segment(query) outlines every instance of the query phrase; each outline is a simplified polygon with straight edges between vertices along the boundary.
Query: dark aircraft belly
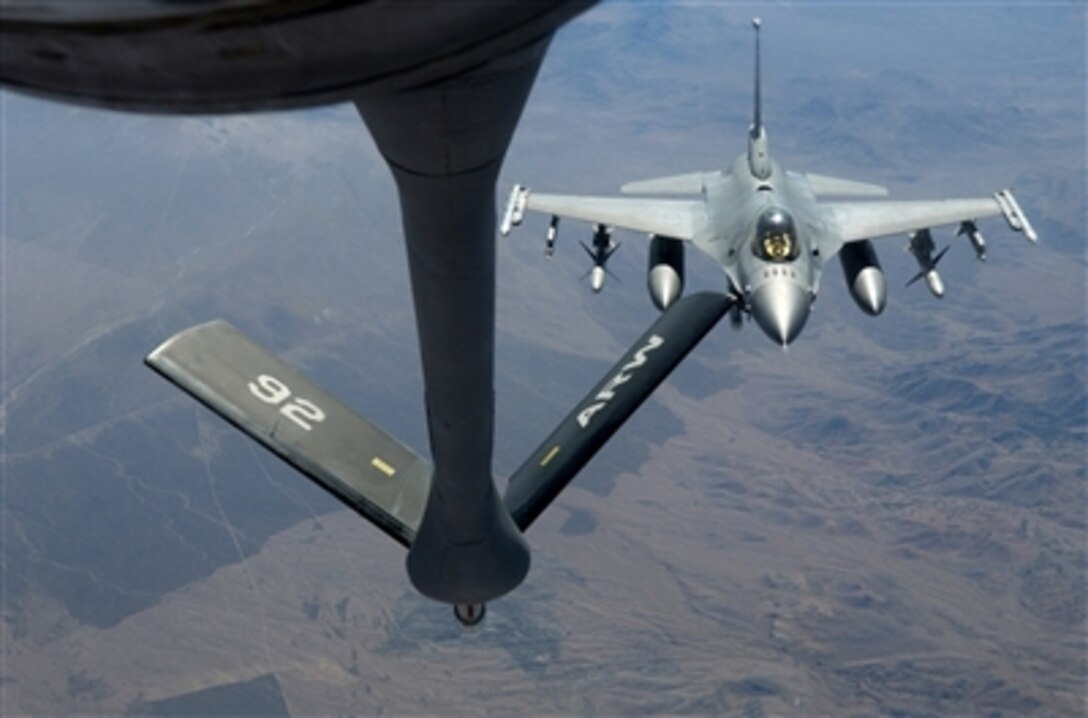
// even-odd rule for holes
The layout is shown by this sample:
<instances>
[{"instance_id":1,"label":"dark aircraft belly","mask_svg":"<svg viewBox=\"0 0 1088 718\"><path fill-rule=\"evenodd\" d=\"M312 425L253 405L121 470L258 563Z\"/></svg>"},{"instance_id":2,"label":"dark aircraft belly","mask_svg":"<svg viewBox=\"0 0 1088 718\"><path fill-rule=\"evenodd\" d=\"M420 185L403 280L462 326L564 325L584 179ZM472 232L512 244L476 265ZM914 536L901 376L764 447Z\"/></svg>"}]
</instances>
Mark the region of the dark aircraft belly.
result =
<instances>
[{"instance_id":1,"label":"dark aircraft belly","mask_svg":"<svg viewBox=\"0 0 1088 718\"><path fill-rule=\"evenodd\" d=\"M309 106L338 102L422 85L460 73L541 39L590 4L592 0L540 0L520 2L417 0L409 2L352 0L230 0L212 3L195 0L39 0L14 2L0 7L0 84L30 93L118 109L178 113L208 113Z\"/></svg>"}]
</instances>

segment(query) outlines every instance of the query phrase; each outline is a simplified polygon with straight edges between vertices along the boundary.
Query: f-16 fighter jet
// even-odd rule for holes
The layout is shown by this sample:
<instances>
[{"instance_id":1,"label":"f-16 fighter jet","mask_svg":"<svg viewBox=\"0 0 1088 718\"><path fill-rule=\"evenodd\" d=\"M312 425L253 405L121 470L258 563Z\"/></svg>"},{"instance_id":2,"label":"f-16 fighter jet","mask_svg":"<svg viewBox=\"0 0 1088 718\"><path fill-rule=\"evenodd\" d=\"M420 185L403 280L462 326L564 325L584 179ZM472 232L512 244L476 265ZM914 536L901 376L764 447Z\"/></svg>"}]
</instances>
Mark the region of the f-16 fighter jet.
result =
<instances>
[{"instance_id":1,"label":"f-16 fighter jet","mask_svg":"<svg viewBox=\"0 0 1088 718\"><path fill-rule=\"evenodd\" d=\"M985 257L985 243L975 221L981 218L1003 214L1010 227L1034 243L1037 237L1010 190L1002 190L990 197L925 201L820 201L826 198L873 198L887 196L887 190L877 185L819 175L784 171L771 157L762 117L759 37L761 22L756 18L754 118L747 139L747 149L726 170L697 172L624 184L620 192L632 195L681 195L689 199L587 197L537 193L517 184L511 193L500 228L504 235L521 222L527 210L552 215L549 238L552 243L559 217L650 234L648 282L651 299L663 310L682 294L684 245L689 242L718 261L726 276L727 294L735 298L735 320L747 312L773 341L785 347L799 337L818 292L824 266L838 254L849 290L862 311L879 316L886 304L886 282L871 239L910 233L909 249L934 296L941 297L945 289L935 267L943 252L934 257L930 227L959 224L959 233L967 236L980 260Z\"/></svg>"}]
</instances>

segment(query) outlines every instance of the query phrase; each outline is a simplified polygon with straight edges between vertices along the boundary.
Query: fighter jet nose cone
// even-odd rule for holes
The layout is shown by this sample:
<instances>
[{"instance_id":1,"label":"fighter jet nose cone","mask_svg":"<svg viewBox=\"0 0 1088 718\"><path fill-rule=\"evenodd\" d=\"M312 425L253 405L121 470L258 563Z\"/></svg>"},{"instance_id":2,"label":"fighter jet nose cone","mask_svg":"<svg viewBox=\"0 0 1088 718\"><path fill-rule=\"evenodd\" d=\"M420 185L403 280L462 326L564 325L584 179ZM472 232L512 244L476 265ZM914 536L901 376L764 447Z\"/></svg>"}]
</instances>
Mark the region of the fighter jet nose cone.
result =
<instances>
[{"instance_id":1,"label":"fighter jet nose cone","mask_svg":"<svg viewBox=\"0 0 1088 718\"><path fill-rule=\"evenodd\" d=\"M809 294L801 287L787 279L777 279L766 283L755 290L751 297L751 312L756 322L772 341L784 347L788 346L800 333L809 315L810 305Z\"/></svg>"}]
</instances>

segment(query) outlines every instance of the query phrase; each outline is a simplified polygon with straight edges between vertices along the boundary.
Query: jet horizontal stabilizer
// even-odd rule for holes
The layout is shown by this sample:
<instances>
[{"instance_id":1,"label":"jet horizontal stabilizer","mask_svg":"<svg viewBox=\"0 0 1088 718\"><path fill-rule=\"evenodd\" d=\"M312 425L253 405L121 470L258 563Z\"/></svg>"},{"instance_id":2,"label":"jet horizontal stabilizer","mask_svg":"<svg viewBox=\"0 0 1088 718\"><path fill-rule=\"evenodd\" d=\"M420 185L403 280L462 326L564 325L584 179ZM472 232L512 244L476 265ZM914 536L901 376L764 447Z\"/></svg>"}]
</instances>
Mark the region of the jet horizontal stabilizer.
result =
<instances>
[{"instance_id":1,"label":"jet horizontal stabilizer","mask_svg":"<svg viewBox=\"0 0 1088 718\"><path fill-rule=\"evenodd\" d=\"M884 197L889 195L887 188L875 184L810 173L799 174L791 173L791 176L802 178L807 182L812 193L818 197Z\"/></svg>"},{"instance_id":2,"label":"jet horizontal stabilizer","mask_svg":"<svg viewBox=\"0 0 1088 718\"><path fill-rule=\"evenodd\" d=\"M619 191L624 194L656 194L679 195L696 195L701 194L708 181L721 179L722 174L719 170L712 172L699 172L635 181L624 184Z\"/></svg>"},{"instance_id":3,"label":"jet horizontal stabilizer","mask_svg":"<svg viewBox=\"0 0 1088 718\"><path fill-rule=\"evenodd\" d=\"M167 340L144 360L149 366L254 439L406 547L410 545L418 529L429 492L432 471L429 462L357 414L225 321L217 320L190 328Z\"/></svg>"},{"instance_id":4,"label":"jet horizontal stabilizer","mask_svg":"<svg viewBox=\"0 0 1088 718\"><path fill-rule=\"evenodd\" d=\"M548 437L513 474L504 497L504 503L520 529L525 531L532 523L657 387L729 310L735 301L729 296L712 292L700 292L672 303Z\"/></svg>"}]
</instances>

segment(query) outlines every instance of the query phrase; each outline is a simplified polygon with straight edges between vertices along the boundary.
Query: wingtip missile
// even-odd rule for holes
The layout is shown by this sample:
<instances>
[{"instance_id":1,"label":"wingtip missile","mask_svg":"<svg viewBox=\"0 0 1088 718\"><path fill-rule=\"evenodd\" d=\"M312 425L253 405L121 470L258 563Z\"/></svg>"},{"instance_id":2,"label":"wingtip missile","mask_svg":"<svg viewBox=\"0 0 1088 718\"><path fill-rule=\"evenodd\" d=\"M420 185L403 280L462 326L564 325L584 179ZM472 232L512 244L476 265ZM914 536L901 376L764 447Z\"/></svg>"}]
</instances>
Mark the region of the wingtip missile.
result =
<instances>
[{"instance_id":1,"label":"wingtip missile","mask_svg":"<svg viewBox=\"0 0 1088 718\"><path fill-rule=\"evenodd\" d=\"M1028 241L1034 243L1038 242L1038 236L1015 198L1011 189L1004 189L994 195L1010 228L1015 231L1022 232Z\"/></svg>"},{"instance_id":2,"label":"wingtip missile","mask_svg":"<svg viewBox=\"0 0 1088 718\"><path fill-rule=\"evenodd\" d=\"M505 237L510 233L512 227L520 225L523 220L529 193L529 189L519 184L515 184L512 189L505 208L499 230L501 235Z\"/></svg>"}]
</instances>

